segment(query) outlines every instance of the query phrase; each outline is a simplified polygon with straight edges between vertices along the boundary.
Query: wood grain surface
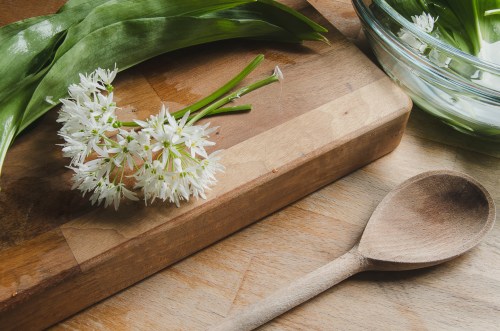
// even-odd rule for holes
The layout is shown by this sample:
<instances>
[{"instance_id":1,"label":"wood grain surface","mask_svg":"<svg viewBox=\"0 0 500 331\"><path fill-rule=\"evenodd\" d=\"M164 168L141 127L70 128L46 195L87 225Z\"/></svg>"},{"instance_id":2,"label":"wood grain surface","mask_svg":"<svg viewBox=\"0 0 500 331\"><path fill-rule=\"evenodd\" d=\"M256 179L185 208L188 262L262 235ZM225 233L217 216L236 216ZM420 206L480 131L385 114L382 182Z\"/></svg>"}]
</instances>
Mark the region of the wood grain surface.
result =
<instances>
[{"instance_id":1,"label":"wood grain surface","mask_svg":"<svg viewBox=\"0 0 500 331\"><path fill-rule=\"evenodd\" d=\"M51 14L58 10L65 1L63 0L46 0L42 1L22 0L2 0L0 3L0 26L2 26L20 20L35 16Z\"/></svg>"},{"instance_id":2,"label":"wood grain surface","mask_svg":"<svg viewBox=\"0 0 500 331\"><path fill-rule=\"evenodd\" d=\"M487 190L473 178L460 172L445 170L424 172L405 181L387 194L372 214L363 232L359 243L343 255L301 277L266 297L247 306L224 319L221 323L209 329L211 331L251 331L269 322L296 307L310 300L344 280L362 271L404 271L426 268L449 261L467 252L478 244L493 228L496 215L494 202Z\"/></svg>"},{"instance_id":3,"label":"wood grain surface","mask_svg":"<svg viewBox=\"0 0 500 331\"><path fill-rule=\"evenodd\" d=\"M52 324L138 281L277 210L394 149L400 141L410 108L410 101L382 72L336 30L332 28L328 36L331 44L307 43L303 46L286 46L267 43L227 42L181 51L154 59L122 74L116 83L116 100L122 107L121 119L142 118L157 112L162 100L175 110L208 94L235 74L258 53L264 53L267 59L250 79L267 75L278 63L287 77L285 82L264 88L257 93L242 98L242 102L253 104L254 110L250 113L210 119L212 125L220 128L213 138L223 150L223 163L227 169L206 200L192 201L179 208L158 204L148 207L135 203L124 204L118 212L92 207L79 193L70 191L70 172L58 146L56 112L51 112L18 139L8 154L1 180L0 207L0 329L38 329ZM287 2L315 19L322 18L303 1ZM48 11L51 4L41 2L40 12ZM2 2L1 8L15 7L12 3ZM35 14L35 5L24 8ZM12 14L14 9L0 12Z\"/></svg>"},{"instance_id":4,"label":"wood grain surface","mask_svg":"<svg viewBox=\"0 0 500 331\"><path fill-rule=\"evenodd\" d=\"M143 329L202 330L217 323L225 316L269 294L348 251L359 238L368 219L376 206L389 191L408 178L424 171L440 169L452 169L474 176L490 191L496 204L500 205L500 146L475 139L457 132L414 107L402 143L394 152L224 240L98 304L56 326L55 330L132 330ZM368 272L356 276L262 327L263 330L497 330L500 323L500 224L497 223L492 232L479 246L467 254L443 265L423 270L396 273ZM347 6L349 0L310 0L315 7L331 5ZM360 24L350 13L353 29ZM331 15L334 25L336 13L332 11Z\"/></svg>"},{"instance_id":5,"label":"wood grain surface","mask_svg":"<svg viewBox=\"0 0 500 331\"><path fill-rule=\"evenodd\" d=\"M483 183L493 196L496 204L500 204L500 158L454 145L468 145L473 141L415 109L411 116L408 129L400 145L394 152L224 240L98 304L56 326L54 330L129 330L142 329L203 330L218 323L222 318L267 295L345 253L357 242L374 208L390 190L406 179L424 171L440 169L452 169L470 174ZM417 271L396 272L367 272L356 276L265 325L264 330L497 330L500 323L500 227L497 223L494 229L477 248L459 258L439 266ZM481 149L490 150L493 146L475 141Z\"/></svg>"}]
</instances>

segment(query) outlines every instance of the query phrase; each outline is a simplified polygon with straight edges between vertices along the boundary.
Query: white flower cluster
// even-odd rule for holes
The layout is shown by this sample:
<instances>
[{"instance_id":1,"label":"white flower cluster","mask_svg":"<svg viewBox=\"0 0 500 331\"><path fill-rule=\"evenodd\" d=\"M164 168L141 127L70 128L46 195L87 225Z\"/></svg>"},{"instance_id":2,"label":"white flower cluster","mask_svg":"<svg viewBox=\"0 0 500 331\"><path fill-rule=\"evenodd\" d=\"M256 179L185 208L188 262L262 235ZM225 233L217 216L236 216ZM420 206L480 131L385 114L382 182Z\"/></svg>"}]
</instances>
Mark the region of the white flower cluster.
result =
<instances>
[{"instance_id":1,"label":"white flower cluster","mask_svg":"<svg viewBox=\"0 0 500 331\"><path fill-rule=\"evenodd\" d=\"M428 13L423 12L421 15L416 15L411 17L413 23L423 31L427 33L431 33L434 29L434 25L438 18L433 17Z\"/></svg>"},{"instance_id":2,"label":"white flower cluster","mask_svg":"<svg viewBox=\"0 0 500 331\"><path fill-rule=\"evenodd\" d=\"M398 33L398 37L402 39L406 44L422 53L424 53L428 45L420 40L420 39L414 36L411 32L402 27ZM432 16L424 12L420 15L416 15L411 17L414 24L421 30L427 33L431 33L434 29L435 22L438 20Z\"/></svg>"},{"instance_id":3,"label":"white flower cluster","mask_svg":"<svg viewBox=\"0 0 500 331\"><path fill-rule=\"evenodd\" d=\"M216 129L208 129L208 124L201 126L187 124L189 113L185 114L179 122L162 106L160 113L144 121L136 121L137 131L133 129L124 130L115 113L117 108L113 98L113 88L111 84L117 73L117 69L111 70L98 69L89 75L80 75L80 83L69 86L69 99L61 99L62 105L58 119L63 125L58 134L66 141L63 145L64 156L71 158L69 168L75 171L73 188L81 190L84 194L92 192L91 199L92 203L104 203L105 207L113 204L116 210L123 198L138 200L136 191L142 189L145 202L152 202L156 199L172 202L179 206L181 200L189 200L190 196L206 198L205 191L216 182L215 173L224 169L219 162L218 151L208 155L204 147L215 145L206 139ZM129 187L124 182L135 179L135 186Z\"/></svg>"}]
</instances>

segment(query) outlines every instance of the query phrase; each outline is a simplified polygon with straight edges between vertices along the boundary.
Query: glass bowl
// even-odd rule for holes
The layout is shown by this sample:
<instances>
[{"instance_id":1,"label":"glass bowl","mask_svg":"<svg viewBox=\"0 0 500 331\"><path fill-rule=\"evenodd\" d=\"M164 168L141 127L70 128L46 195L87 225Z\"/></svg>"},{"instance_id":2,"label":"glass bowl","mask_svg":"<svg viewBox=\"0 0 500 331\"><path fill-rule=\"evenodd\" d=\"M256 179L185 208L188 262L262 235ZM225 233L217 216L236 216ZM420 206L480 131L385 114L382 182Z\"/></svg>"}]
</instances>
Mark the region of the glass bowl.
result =
<instances>
[{"instance_id":1,"label":"glass bowl","mask_svg":"<svg viewBox=\"0 0 500 331\"><path fill-rule=\"evenodd\" d=\"M402 16L383 0L352 0L357 13L361 21L368 40L378 60L386 73L405 90L419 107L435 116L456 129L465 133L500 142L500 66L487 62L468 54L440 41L421 30Z\"/></svg>"}]
</instances>

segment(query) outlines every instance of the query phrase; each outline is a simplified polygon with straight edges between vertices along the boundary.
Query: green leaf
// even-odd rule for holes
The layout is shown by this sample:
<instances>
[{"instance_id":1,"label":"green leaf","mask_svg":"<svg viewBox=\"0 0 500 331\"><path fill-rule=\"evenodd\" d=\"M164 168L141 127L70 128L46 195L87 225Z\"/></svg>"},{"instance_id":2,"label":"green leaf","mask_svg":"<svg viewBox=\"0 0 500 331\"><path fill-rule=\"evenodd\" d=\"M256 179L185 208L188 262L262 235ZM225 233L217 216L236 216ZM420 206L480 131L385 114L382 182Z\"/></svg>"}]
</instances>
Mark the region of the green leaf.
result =
<instances>
[{"instance_id":1,"label":"green leaf","mask_svg":"<svg viewBox=\"0 0 500 331\"><path fill-rule=\"evenodd\" d=\"M92 3L96 0L68 0L58 11L57 13L59 13L63 12L67 10L73 9L83 4L90 3ZM99 2L94 5L94 7L96 7L102 3L100 0Z\"/></svg>"},{"instance_id":2,"label":"green leaf","mask_svg":"<svg viewBox=\"0 0 500 331\"><path fill-rule=\"evenodd\" d=\"M481 1L476 1L476 8L479 31L481 38L484 42L490 43L494 43L500 41L500 0L485 0ZM500 58L500 53L497 53L497 58Z\"/></svg>"},{"instance_id":3,"label":"green leaf","mask_svg":"<svg viewBox=\"0 0 500 331\"><path fill-rule=\"evenodd\" d=\"M11 37L21 31L26 29L35 24L41 21L49 18L54 15L49 15L45 16L41 16L29 18L19 21L0 27L0 45L7 39Z\"/></svg>"},{"instance_id":4,"label":"green leaf","mask_svg":"<svg viewBox=\"0 0 500 331\"><path fill-rule=\"evenodd\" d=\"M220 11L207 13L202 17L218 17L266 21L278 25L295 36L296 41L305 40L316 40L327 41L321 33L327 32L326 29L303 15L275 1L263 0L257 0L250 3Z\"/></svg>"},{"instance_id":5,"label":"green leaf","mask_svg":"<svg viewBox=\"0 0 500 331\"><path fill-rule=\"evenodd\" d=\"M59 48L55 57L57 59L79 41L94 31L112 24L132 19L162 17L183 16L199 16L205 13L233 7L246 3L251 2L256 0L193 0L189 1L181 0L160 1L156 0L110 0L92 10L85 19L68 30L68 34L64 42Z\"/></svg>"},{"instance_id":6,"label":"green leaf","mask_svg":"<svg viewBox=\"0 0 500 331\"><path fill-rule=\"evenodd\" d=\"M14 93L0 103L0 123L2 127L0 131L0 175L1 173L2 167L7 151L17 132L18 124L22 117L23 113L18 110L24 109L27 105L31 96L36 88L36 83L33 83L25 87L24 89Z\"/></svg>"},{"instance_id":7,"label":"green leaf","mask_svg":"<svg viewBox=\"0 0 500 331\"><path fill-rule=\"evenodd\" d=\"M486 60L499 64L500 62L500 49L497 45L493 51L489 50L485 52L484 48L500 41L500 15L490 14L500 11L500 0L386 0L389 4L410 21L412 15L418 15L424 12L429 13L434 17L439 17L436 23L437 29L433 35L455 47L467 53L482 57Z\"/></svg>"},{"instance_id":8,"label":"green leaf","mask_svg":"<svg viewBox=\"0 0 500 331\"><path fill-rule=\"evenodd\" d=\"M46 19L38 20L33 20L34 24L24 28L2 42L0 46L0 65L0 101L6 96L19 89L24 85L23 80L35 74L42 69L44 65L50 63L50 58L53 54L55 49L64 36L66 29L83 19L94 7L95 3L103 0L96 0L91 4L84 4L61 14L48 16Z\"/></svg>"}]
</instances>

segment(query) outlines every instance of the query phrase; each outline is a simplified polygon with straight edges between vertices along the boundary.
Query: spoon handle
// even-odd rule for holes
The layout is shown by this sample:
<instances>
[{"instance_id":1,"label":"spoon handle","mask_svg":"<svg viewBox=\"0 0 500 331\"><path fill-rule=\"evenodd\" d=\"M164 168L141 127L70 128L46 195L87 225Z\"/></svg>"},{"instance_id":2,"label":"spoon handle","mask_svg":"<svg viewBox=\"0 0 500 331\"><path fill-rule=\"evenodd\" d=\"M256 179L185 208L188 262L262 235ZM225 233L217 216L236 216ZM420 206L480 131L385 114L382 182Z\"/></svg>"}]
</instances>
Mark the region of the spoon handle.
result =
<instances>
[{"instance_id":1,"label":"spoon handle","mask_svg":"<svg viewBox=\"0 0 500 331\"><path fill-rule=\"evenodd\" d=\"M357 273L368 269L369 261L357 252L357 247L355 247L340 257L293 282L289 285L275 292L268 297L249 306L222 321L222 323L209 329L212 331L245 331L254 329L321 293L336 284Z\"/></svg>"}]
</instances>

